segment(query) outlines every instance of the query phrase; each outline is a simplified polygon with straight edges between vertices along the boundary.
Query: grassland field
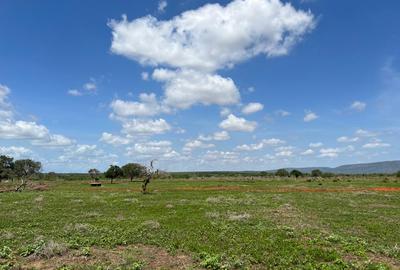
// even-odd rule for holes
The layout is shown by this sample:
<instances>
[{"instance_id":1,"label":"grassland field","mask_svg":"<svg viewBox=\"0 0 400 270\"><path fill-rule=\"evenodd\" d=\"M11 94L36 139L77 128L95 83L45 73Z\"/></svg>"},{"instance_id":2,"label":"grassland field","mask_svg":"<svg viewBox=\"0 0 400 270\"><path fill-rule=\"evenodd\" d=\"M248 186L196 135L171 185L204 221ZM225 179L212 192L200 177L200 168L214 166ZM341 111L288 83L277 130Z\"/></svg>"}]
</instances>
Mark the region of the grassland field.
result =
<instances>
[{"instance_id":1,"label":"grassland field","mask_svg":"<svg viewBox=\"0 0 400 270\"><path fill-rule=\"evenodd\" d=\"M180 180L155 180L149 184L149 194L141 194L139 182L118 181L114 184L104 181L102 188L91 187L87 181L58 181L44 182L47 190L0 193L0 269L212 269L400 269L400 181L395 178L371 177L346 177L339 180L335 179L314 180L286 178L282 179L227 177Z\"/></svg>"}]
</instances>

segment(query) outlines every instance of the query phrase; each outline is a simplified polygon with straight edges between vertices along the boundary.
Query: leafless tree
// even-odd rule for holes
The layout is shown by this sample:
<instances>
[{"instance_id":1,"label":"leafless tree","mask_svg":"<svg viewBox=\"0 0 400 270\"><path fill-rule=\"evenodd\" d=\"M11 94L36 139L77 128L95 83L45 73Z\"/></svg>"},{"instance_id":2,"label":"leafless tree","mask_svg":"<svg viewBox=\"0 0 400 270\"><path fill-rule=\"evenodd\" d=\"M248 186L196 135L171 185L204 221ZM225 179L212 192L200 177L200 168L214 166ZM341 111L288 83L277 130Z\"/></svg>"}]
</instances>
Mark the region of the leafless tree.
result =
<instances>
[{"instance_id":1,"label":"leafless tree","mask_svg":"<svg viewBox=\"0 0 400 270\"><path fill-rule=\"evenodd\" d=\"M147 191L147 186L153 178L157 173L157 169L156 171L154 171L154 167L153 165L156 160L151 160L150 165L150 166L146 168L144 175L144 178L142 186L142 192L144 195Z\"/></svg>"}]
</instances>

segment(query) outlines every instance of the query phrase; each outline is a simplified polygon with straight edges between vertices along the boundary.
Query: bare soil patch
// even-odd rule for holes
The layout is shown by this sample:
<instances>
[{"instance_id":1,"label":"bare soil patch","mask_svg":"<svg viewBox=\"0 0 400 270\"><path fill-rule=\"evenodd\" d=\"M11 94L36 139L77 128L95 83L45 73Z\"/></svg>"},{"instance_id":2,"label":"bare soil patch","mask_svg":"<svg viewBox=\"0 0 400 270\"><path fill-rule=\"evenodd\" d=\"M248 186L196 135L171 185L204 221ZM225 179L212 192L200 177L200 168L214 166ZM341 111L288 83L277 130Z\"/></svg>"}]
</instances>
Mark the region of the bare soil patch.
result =
<instances>
[{"instance_id":1,"label":"bare soil patch","mask_svg":"<svg viewBox=\"0 0 400 270\"><path fill-rule=\"evenodd\" d=\"M29 191L45 191L49 190L49 186L46 184L32 182L28 182L24 190ZM19 183L15 182L17 183L8 183L2 187L0 187L0 193L11 192L16 192L16 189L19 185Z\"/></svg>"},{"instance_id":2,"label":"bare soil patch","mask_svg":"<svg viewBox=\"0 0 400 270\"><path fill-rule=\"evenodd\" d=\"M174 190L191 191L232 191L255 192L278 193L297 193L295 192L303 193L301 192L308 193L321 193L328 192L326 193L333 192L343 193L350 192L366 192L370 191L387 192L400 192L400 187L382 187L360 188L256 188L258 189L236 186L209 186L205 187L179 187Z\"/></svg>"},{"instance_id":3,"label":"bare soil patch","mask_svg":"<svg viewBox=\"0 0 400 270\"><path fill-rule=\"evenodd\" d=\"M21 269L39 269L44 270L57 269L66 266L72 267L73 270L82 265L91 266L108 266L112 269L122 266L130 267L135 263L139 263L143 264L143 269L196 269L194 261L190 256L181 253L173 254L168 253L166 250L158 247L143 245L133 245L131 246L119 246L113 249L107 249L92 247L90 250L90 255L85 256L79 251L70 251L60 256L56 256L49 258L40 258L34 257L24 259Z\"/></svg>"}]
</instances>

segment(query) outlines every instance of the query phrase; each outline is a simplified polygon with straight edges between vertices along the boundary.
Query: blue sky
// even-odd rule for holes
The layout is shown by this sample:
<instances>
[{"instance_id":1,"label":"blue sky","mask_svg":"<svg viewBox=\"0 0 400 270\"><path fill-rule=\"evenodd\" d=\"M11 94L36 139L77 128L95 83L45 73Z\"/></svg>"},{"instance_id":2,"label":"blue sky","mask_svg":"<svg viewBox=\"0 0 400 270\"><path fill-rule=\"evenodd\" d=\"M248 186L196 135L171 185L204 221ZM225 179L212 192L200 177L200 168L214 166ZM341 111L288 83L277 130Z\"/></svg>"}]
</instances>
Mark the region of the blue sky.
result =
<instances>
[{"instance_id":1,"label":"blue sky","mask_svg":"<svg viewBox=\"0 0 400 270\"><path fill-rule=\"evenodd\" d=\"M198 0L163 1L39 1L4 0L0 4L0 153L19 158L32 158L42 161L45 171L84 172L93 166L103 170L111 164L138 162L145 164L156 157L159 168L172 171L191 170L261 170L292 166L335 166L340 164L399 159L398 141L400 130L400 18L397 13L400 7L399 1L336 1L314 0L289 1L267 0L202 1Z\"/></svg>"}]
</instances>

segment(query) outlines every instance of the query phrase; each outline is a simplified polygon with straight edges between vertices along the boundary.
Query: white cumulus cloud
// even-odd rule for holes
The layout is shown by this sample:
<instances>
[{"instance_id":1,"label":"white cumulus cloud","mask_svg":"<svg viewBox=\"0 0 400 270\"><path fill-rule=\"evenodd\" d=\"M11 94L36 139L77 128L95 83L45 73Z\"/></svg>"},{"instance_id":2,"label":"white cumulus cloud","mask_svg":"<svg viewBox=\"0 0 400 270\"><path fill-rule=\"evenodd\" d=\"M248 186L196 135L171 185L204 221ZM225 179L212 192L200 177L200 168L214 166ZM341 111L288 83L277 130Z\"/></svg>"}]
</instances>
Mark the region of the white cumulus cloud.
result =
<instances>
[{"instance_id":1,"label":"white cumulus cloud","mask_svg":"<svg viewBox=\"0 0 400 270\"><path fill-rule=\"evenodd\" d=\"M318 156L323 157L327 157L334 158L338 157L338 156L341 151L339 148L322 148L324 149L320 149L320 155Z\"/></svg>"},{"instance_id":2,"label":"white cumulus cloud","mask_svg":"<svg viewBox=\"0 0 400 270\"><path fill-rule=\"evenodd\" d=\"M304 120L303 118L304 122L310 122L315 120L319 118L319 116L315 113L311 111L306 111L305 113Z\"/></svg>"},{"instance_id":3,"label":"white cumulus cloud","mask_svg":"<svg viewBox=\"0 0 400 270\"><path fill-rule=\"evenodd\" d=\"M83 93L76 89L69 89L67 93L72 96L82 96L83 94Z\"/></svg>"},{"instance_id":4,"label":"white cumulus cloud","mask_svg":"<svg viewBox=\"0 0 400 270\"><path fill-rule=\"evenodd\" d=\"M350 109L360 112L364 111L366 108L367 104L364 102L358 101L354 101L350 107Z\"/></svg>"},{"instance_id":5,"label":"white cumulus cloud","mask_svg":"<svg viewBox=\"0 0 400 270\"><path fill-rule=\"evenodd\" d=\"M199 140L192 140L190 141L189 141L184 145L183 150L185 152L190 152L194 150L195 149L203 149L215 147L215 145L213 144L204 143L203 141Z\"/></svg>"},{"instance_id":6,"label":"white cumulus cloud","mask_svg":"<svg viewBox=\"0 0 400 270\"><path fill-rule=\"evenodd\" d=\"M158 11L160 12L164 12L168 4L166 0L160 0L158 4Z\"/></svg>"},{"instance_id":7,"label":"white cumulus cloud","mask_svg":"<svg viewBox=\"0 0 400 270\"><path fill-rule=\"evenodd\" d=\"M14 122L8 121L0 123L0 138L3 139L45 139L49 134L49 130L45 126L37 124L36 122L16 121Z\"/></svg>"},{"instance_id":8,"label":"white cumulus cloud","mask_svg":"<svg viewBox=\"0 0 400 270\"><path fill-rule=\"evenodd\" d=\"M362 129L358 129L356 132L356 135L363 137L374 137L378 135L377 133L370 131Z\"/></svg>"},{"instance_id":9,"label":"white cumulus cloud","mask_svg":"<svg viewBox=\"0 0 400 270\"><path fill-rule=\"evenodd\" d=\"M275 110L275 115L282 117L287 117L287 116L291 115L291 113L287 111L283 110L277 110L276 112Z\"/></svg>"},{"instance_id":10,"label":"white cumulus cloud","mask_svg":"<svg viewBox=\"0 0 400 270\"><path fill-rule=\"evenodd\" d=\"M368 149L381 148L390 147L391 145L387 143L385 143L378 141L374 141L376 142L372 142L364 144L362 147Z\"/></svg>"},{"instance_id":11,"label":"white cumulus cloud","mask_svg":"<svg viewBox=\"0 0 400 270\"><path fill-rule=\"evenodd\" d=\"M32 151L29 149L24 147L18 146L12 146L8 147L0 147L0 155L4 155L14 157L12 158L18 159L22 157L26 157L32 154Z\"/></svg>"},{"instance_id":12,"label":"white cumulus cloud","mask_svg":"<svg viewBox=\"0 0 400 270\"><path fill-rule=\"evenodd\" d=\"M337 137L337 141L343 143L348 143L355 142L359 141L359 137L352 137L342 136L338 138Z\"/></svg>"},{"instance_id":13,"label":"white cumulus cloud","mask_svg":"<svg viewBox=\"0 0 400 270\"><path fill-rule=\"evenodd\" d=\"M165 159L175 158L180 155L172 148L172 142L164 140L162 141L152 141L136 143L131 147L127 147L127 155L134 157L147 158L155 157Z\"/></svg>"},{"instance_id":14,"label":"white cumulus cloud","mask_svg":"<svg viewBox=\"0 0 400 270\"><path fill-rule=\"evenodd\" d=\"M272 139L264 139L257 143L253 144L246 144L240 145L236 147L236 150L243 151L253 151L260 150L266 147L271 146L275 146L286 143L285 142L285 141L275 138L270 138Z\"/></svg>"},{"instance_id":15,"label":"white cumulus cloud","mask_svg":"<svg viewBox=\"0 0 400 270\"><path fill-rule=\"evenodd\" d=\"M118 99L114 100L110 105L111 109L113 110L113 114L118 117L141 116L153 116L162 113L166 113L170 111L167 107L157 101L156 95L153 93L148 94L146 93L141 93L139 96L139 102L133 101L126 101Z\"/></svg>"},{"instance_id":16,"label":"white cumulus cloud","mask_svg":"<svg viewBox=\"0 0 400 270\"><path fill-rule=\"evenodd\" d=\"M318 148L323 146L323 143L321 142L318 142L314 143L310 143L309 146L311 148Z\"/></svg>"},{"instance_id":17,"label":"white cumulus cloud","mask_svg":"<svg viewBox=\"0 0 400 270\"><path fill-rule=\"evenodd\" d=\"M239 91L231 78L225 78L215 74L209 74L192 70L185 70L175 71L163 69L156 69L153 73L153 79L160 81L165 82L165 98L164 102L170 106L181 109L186 109L196 104L210 105L214 104L222 106L236 104L240 99Z\"/></svg>"},{"instance_id":18,"label":"white cumulus cloud","mask_svg":"<svg viewBox=\"0 0 400 270\"><path fill-rule=\"evenodd\" d=\"M231 114L219 124L220 129L221 128L230 131L252 132L256 129L257 125L257 123L253 121L249 121L243 118L237 117L235 115Z\"/></svg>"},{"instance_id":19,"label":"white cumulus cloud","mask_svg":"<svg viewBox=\"0 0 400 270\"><path fill-rule=\"evenodd\" d=\"M47 138L46 138L39 140L33 140L32 143L34 145L46 147L60 147L69 146L75 143L75 141L69 138L62 135L56 134L48 134Z\"/></svg>"},{"instance_id":20,"label":"white cumulus cloud","mask_svg":"<svg viewBox=\"0 0 400 270\"><path fill-rule=\"evenodd\" d=\"M100 140L101 141L105 143L110 144L116 146L129 144L130 142L131 141L127 138L116 135L110 134L112 133L103 132L101 137Z\"/></svg>"},{"instance_id":21,"label":"white cumulus cloud","mask_svg":"<svg viewBox=\"0 0 400 270\"><path fill-rule=\"evenodd\" d=\"M300 154L305 156L314 154L314 150L310 149L309 149L305 150L305 151Z\"/></svg>"},{"instance_id":22,"label":"white cumulus cloud","mask_svg":"<svg viewBox=\"0 0 400 270\"><path fill-rule=\"evenodd\" d=\"M259 103L250 103L243 107L242 112L242 113L247 115L250 114L263 110L264 106L263 104Z\"/></svg>"},{"instance_id":23,"label":"white cumulus cloud","mask_svg":"<svg viewBox=\"0 0 400 270\"><path fill-rule=\"evenodd\" d=\"M145 65L157 67L153 74L153 78L164 83L164 103L174 108L185 109L197 104L208 105L214 104L224 106L236 104L240 101L240 94L235 84L231 78L225 78L215 73L222 68L231 68L236 64L261 54L271 57L287 55L291 49L295 45L309 32L316 26L313 14L308 11L296 10L290 3L283 3L278 0L235 0L225 6L218 4L208 4L195 10L189 10L169 20L162 21L150 15L129 21L124 14L121 20L110 20L109 25L112 31L112 37L111 51L116 54L124 56ZM166 6L166 2L161 1L159 7L163 10Z\"/></svg>"},{"instance_id":24,"label":"white cumulus cloud","mask_svg":"<svg viewBox=\"0 0 400 270\"><path fill-rule=\"evenodd\" d=\"M212 71L226 67L230 67L236 63L241 62L254 56L261 54L271 57L276 56L286 55L295 44L314 28L315 22L313 14L301 10L297 10L290 4L275 0L234 0L225 7L218 4L208 4L195 10L187 11L167 21L160 21L151 15L130 21L124 15L121 21L111 20L109 24L113 37L111 49L113 53L125 56L147 65L166 65L177 68L185 68Z\"/></svg>"},{"instance_id":25,"label":"white cumulus cloud","mask_svg":"<svg viewBox=\"0 0 400 270\"><path fill-rule=\"evenodd\" d=\"M141 75L142 80L143 80L147 81L149 78L149 73L147 72L142 72Z\"/></svg>"},{"instance_id":26,"label":"white cumulus cloud","mask_svg":"<svg viewBox=\"0 0 400 270\"><path fill-rule=\"evenodd\" d=\"M207 141L211 141L213 140L218 141L222 141L229 140L230 138L230 136L228 132L226 131L219 131L221 132L216 132L211 135L207 136L201 135L199 135L198 140Z\"/></svg>"},{"instance_id":27,"label":"white cumulus cloud","mask_svg":"<svg viewBox=\"0 0 400 270\"><path fill-rule=\"evenodd\" d=\"M171 126L164 119L160 118L161 119L151 120L135 119L124 121L123 126L122 132L129 135L133 136L138 135L146 135L161 134L166 132L170 130Z\"/></svg>"}]
</instances>

